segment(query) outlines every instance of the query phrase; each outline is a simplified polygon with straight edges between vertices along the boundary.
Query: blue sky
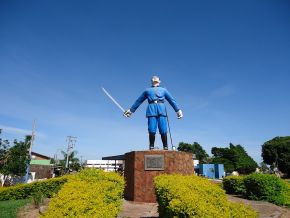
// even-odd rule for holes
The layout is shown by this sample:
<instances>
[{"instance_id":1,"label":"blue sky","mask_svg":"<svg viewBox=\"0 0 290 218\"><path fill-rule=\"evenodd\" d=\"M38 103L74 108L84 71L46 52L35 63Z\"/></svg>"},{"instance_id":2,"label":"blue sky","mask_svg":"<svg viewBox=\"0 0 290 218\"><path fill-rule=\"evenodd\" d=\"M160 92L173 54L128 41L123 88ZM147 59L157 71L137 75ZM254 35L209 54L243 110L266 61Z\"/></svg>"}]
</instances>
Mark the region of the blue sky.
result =
<instances>
[{"instance_id":1,"label":"blue sky","mask_svg":"<svg viewBox=\"0 0 290 218\"><path fill-rule=\"evenodd\" d=\"M290 5L288 1L147 1L4 1L0 1L0 126L3 130L3 138L23 140L25 134L30 133L33 120L37 121L37 133L33 151L52 156L66 148L66 136L71 135L78 137L75 148L84 159L95 159L103 156L116 155L133 150L148 149L147 122L145 116L146 102L142 105L130 119L123 118L121 111L100 91L102 85L126 108L130 107L134 101L150 83L151 75L159 75L163 85L171 92L184 112L184 118L178 121L173 110L169 109L173 140L176 145L181 141L191 143L197 140L209 154L212 146L226 147L230 143L241 144L256 161L261 162L260 152L262 143L276 136L290 135ZM157 145L161 146L161 141L157 136Z\"/></svg>"}]
</instances>

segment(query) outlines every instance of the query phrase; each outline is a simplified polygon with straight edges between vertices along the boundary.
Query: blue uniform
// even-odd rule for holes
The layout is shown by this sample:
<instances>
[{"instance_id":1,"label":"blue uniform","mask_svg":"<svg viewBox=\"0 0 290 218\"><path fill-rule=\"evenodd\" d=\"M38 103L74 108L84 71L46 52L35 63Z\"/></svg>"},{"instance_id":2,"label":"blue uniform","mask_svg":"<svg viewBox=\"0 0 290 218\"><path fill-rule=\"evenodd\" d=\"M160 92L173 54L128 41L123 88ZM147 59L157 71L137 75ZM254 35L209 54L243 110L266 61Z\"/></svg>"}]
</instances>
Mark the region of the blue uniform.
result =
<instances>
[{"instance_id":1,"label":"blue uniform","mask_svg":"<svg viewBox=\"0 0 290 218\"><path fill-rule=\"evenodd\" d=\"M138 107L147 99L149 104L148 104L146 112L146 116L148 119L148 129L149 133L156 133L157 127L158 126L160 134L164 134L167 133L167 123L166 116L167 116L165 104L164 103L166 99L176 112L180 110L176 102L169 92L168 92L166 88L161 87L157 86L158 87L153 87L147 88L135 102L130 109L131 112L135 112Z\"/></svg>"}]
</instances>

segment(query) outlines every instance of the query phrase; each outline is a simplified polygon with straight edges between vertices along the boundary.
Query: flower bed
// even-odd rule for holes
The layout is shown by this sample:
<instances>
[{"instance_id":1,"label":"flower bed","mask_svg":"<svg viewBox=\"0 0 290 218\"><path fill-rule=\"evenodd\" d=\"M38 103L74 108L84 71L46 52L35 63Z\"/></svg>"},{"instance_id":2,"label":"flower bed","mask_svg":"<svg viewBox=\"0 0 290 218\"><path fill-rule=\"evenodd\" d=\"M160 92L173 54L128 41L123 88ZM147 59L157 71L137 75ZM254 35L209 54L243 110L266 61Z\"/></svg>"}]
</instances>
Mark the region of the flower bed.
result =
<instances>
[{"instance_id":1,"label":"flower bed","mask_svg":"<svg viewBox=\"0 0 290 218\"><path fill-rule=\"evenodd\" d=\"M249 207L238 203L232 203L228 201L224 190L213 184L206 179L194 175L190 176L174 175L161 175L154 178L154 181L157 199L159 206L159 213L160 217L210 217L235 217L239 218L246 217L248 218L253 217L257 217L257 213Z\"/></svg>"},{"instance_id":2,"label":"flower bed","mask_svg":"<svg viewBox=\"0 0 290 218\"><path fill-rule=\"evenodd\" d=\"M86 169L72 177L69 180L52 200L46 213L41 216L44 217L104 217L102 218L111 217L116 217L119 212L120 212L125 182L122 177L115 173L109 173L94 169Z\"/></svg>"}]
</instances>

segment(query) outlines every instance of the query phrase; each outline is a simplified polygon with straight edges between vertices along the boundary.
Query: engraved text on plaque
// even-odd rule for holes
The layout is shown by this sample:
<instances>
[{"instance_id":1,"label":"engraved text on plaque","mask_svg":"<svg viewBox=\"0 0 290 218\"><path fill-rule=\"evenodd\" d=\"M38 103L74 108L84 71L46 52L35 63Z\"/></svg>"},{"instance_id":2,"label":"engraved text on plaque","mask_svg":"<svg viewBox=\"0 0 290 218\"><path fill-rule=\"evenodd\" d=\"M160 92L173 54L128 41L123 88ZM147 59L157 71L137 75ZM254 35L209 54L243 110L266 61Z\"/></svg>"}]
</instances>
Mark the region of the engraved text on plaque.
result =
<instances>
[{"instance_id":1,"label":"engraved text on plaque","mask_svg":"<svg viewBox=\"0 0 290 218\"><path fill-rule=\"evenodd\" d=\"M145 170L164 170L164 155L144 155L145 162L144 160L145 166Z\"/></svg>"}]
</instances>

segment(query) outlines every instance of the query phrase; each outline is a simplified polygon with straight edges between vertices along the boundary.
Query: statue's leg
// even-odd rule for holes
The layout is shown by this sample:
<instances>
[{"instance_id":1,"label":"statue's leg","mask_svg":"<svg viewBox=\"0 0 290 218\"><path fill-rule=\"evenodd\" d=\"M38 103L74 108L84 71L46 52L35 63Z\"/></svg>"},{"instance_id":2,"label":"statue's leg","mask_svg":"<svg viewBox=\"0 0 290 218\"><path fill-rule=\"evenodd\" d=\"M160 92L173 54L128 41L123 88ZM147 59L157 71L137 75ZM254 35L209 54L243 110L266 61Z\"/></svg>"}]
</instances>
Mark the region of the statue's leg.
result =
<instances>
[{"instance_id":1,"label":"statue's leg","mask_svg":"<svg viewBox=\"0 0 290 218\"><path fill-rule=\"evenodd\" d=\"M158 126L161 137L162 142L163 144L163 148L164 150L168 150L167 135L167 120L165 116L159 116L158 121Z\"/></svg>"},{"instance_id":2,"label":"statue's leg","mask_svg":"<svg viewBox=\"0 0 290 218\"><path fill-rule=\"evenodd\" d=\"M149 140L149 149L152 150L154 149L155 137L156 132L157 128L157 117L153 117L155 116L151 117L148 117L148 124Z\"/></svg>"},{"instance_id":3,"label":"statue's leg","mask_svg":"<svg viewBox=\"0 0 290 218\"><path fill-rule=\"evenodd\" d=\"M154 149L155 138L155 134L154 133L150 133L149 131L149 149L152 150Z\"/></svg>"},{"instance_id":4,"label":"statue's leg","mask_svg":"<svg viewBox=\"0 0 290 218\"><path fill-rule=\"evenodd\" d=\"M165 134L161 134L161 139L163 144L163 148L164 150L168 150L167 136L166 132Z\"/></svg>"}]
</instances>

